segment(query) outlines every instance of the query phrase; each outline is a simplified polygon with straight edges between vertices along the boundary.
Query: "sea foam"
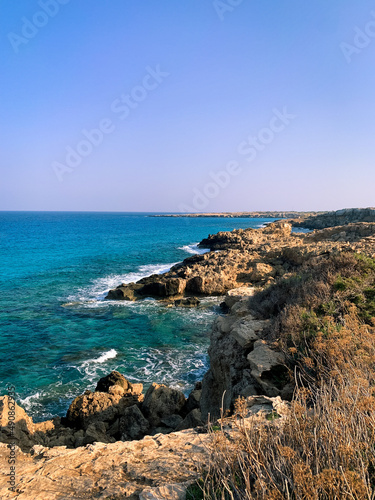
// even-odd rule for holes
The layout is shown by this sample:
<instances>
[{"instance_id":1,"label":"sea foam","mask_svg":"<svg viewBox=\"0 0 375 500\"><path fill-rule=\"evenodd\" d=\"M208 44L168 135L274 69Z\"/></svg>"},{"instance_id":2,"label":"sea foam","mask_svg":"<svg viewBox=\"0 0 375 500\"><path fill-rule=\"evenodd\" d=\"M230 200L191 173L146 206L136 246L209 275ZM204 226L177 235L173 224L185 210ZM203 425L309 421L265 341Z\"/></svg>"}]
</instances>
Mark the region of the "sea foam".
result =
<instances>
[{"instance_id":1,"label":"sea foam","mask_svg":"<svg viewBox=\"0 0 375 500\"><path fill-rule=\"evenodd\" d=\"M196 254L203 254L209 252L209 249L204 248L200 248L198 247L198 243L193 243L195 244L185 245L181 247L178 247L178 249L182 250L188 253L193 255Z\"/></svg>"}]
</instances>

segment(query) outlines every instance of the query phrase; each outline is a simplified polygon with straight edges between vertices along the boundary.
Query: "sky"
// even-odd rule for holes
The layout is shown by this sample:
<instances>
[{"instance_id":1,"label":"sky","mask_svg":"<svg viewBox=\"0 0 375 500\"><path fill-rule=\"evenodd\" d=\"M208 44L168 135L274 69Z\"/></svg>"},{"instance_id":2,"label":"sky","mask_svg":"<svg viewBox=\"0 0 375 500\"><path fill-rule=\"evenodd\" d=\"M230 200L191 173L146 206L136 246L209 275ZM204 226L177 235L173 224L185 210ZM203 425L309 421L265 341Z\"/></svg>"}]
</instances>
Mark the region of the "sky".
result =
<instances>
[{"instance_id":1,"label":"sky","mask_svg":"<svg viewBox=\"0 0 375 500\"><path fill-rule=\"evenodd\" d=\"M0 210L193 212L208 211L297 210L334 210L342 208L374 206L375 166L375 3L367 0L316 0L307 3L296 0L164 0L160 2L127 0L2 0L0 7L0 130L2 146L0 152Z\"/></svg>"}]
</instances>

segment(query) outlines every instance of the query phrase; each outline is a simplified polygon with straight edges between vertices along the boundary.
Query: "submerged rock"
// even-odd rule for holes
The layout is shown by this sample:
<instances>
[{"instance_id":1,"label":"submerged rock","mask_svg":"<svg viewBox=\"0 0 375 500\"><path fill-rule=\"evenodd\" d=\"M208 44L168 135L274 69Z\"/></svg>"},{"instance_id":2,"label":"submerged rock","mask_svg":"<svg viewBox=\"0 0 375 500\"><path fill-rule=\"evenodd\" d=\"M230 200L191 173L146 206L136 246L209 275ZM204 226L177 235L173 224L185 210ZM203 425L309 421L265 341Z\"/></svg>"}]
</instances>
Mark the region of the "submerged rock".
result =
<instances>
[{"instance_id":1,"label":"submerged rock","mask_svg":"<svg viewBox=\"0 0 375 500\"><path fill-rule=\"evenodd\" d=\"M185 297L187 298L178 299L174 301L174 305L180 307L197 307L200 303L200 301L195 297Z\"/></svg>"}]
</instances>

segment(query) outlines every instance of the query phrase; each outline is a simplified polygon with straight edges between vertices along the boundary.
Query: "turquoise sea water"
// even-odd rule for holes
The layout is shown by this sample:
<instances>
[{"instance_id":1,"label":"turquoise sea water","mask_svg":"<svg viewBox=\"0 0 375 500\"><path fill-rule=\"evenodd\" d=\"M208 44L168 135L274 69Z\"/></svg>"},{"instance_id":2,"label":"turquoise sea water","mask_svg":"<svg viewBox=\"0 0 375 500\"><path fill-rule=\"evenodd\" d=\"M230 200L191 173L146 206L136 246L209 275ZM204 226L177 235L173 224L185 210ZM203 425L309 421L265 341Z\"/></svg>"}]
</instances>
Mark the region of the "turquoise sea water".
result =
<instances>
[{"instance_id":1,"label":"turquoise sea water","mask_svg":"<svg viewBox=\"0 0 375 500\"><path fill-rule=\"evenodd\" d=\"M16 387L18 401L36 421L65 414L71 400L85 390L94 388L97 380L116 368L133 382L143 382L146 386L154 381L168 384L188 392L207 369L208 330L218 311L219 298L205 299L197 310L170 308L152 299L136 302L116 302L103 300L107 291L121 283L133 281L153 273L165 271L173 264L198 251L194 245L210 233L238 228L257 227L272 219L166 218L152 218L146 214L122 213L0 212L0 380L1 394L6 394L9 382Z\"/></svg>"}]
</instances>

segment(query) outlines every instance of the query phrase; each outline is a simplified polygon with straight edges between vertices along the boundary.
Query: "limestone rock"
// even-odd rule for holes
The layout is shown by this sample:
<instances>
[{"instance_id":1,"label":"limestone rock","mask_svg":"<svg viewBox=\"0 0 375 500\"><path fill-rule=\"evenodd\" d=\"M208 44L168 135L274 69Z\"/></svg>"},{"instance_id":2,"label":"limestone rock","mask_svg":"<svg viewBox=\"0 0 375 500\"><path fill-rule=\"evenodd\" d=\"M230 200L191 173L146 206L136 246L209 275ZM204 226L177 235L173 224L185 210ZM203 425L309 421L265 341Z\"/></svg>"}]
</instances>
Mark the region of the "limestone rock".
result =
<instances>
[{"instance_id":1,"label":"limestone rock","mask_svg":"<svg viewBox=\"0 0 375 500\"><path fill-rule=\"evenodd\" d=\"M178 390L170 388L164 385L160 385L153 383L148 390L146 394L141 408L143 413L150 423L152 427L160 426L163 418L175 414L179 414L184 407L186 399L183 393Z\"/></svg>"},{"instance_id":2,"label":"limestone rock","mask_svg":"<svg viewBox=\"0 0 375 500\"><path fill-rule=\"evenodd\" d=\"M215 418L219 417L221 412L221 407L225 411L231 408L234 402L234 394L233 389L242 379L244 370L248 368L247 352L240 345L231 334L231 329L238 318L234 314L229 316L217 318L213 325L210 337L210 346L208 351L210 359L210 368L203 378L200 405L203 421L207 422L208 417Z\"/></svg>"},{"instance_id":3,"label":"limestone rock","mask_svg":"<svg viewBox=\"0 0 375 500\"><path fill-rule=\"evenodd\" d=\"M256 291L257 290L253 287L249 287L243 286L244 287L239 287L228 291L225 297L224 301L227 307L230 309L238 302L241 301L246 298L254 295Z\"/></svg>"},{"instance_id":4,"label":"limestone rock","mask_svg":"<svg viewBox=\"0 0 375 500\"><path fill-rule=\"evenodd\" d=\"M167 427L168 428L170 428L174 430L181 430L179 429L178 429L183 420L182 416L181 416L177 414L173 414L165 417L161 419L161 423Z\"/></svg>"},{"instance_id":5,"label":"limestone rock","mask_svg":"<svg viewBox=\"0 0 375 500\"><path fill-rule=\"evenodd\" d=\"M251 316L245 317L247 318L237 320L232 326L231 330L231 334L241 346L245 349L252 348L254 344L259 338L259 333L262 332L269 322L266 320L256 320Z\"/></svg>"},{"instance_id":6,"label":"limestone rock","mask_svg":"<svg viewBox=\"0 0 375 500\"><path fill-rule=\"evenodd\" d=\"M200 389L194 388L194 389L189 395L184 409L186 414L187 413L188 413L194 409L199 408L200 408L200 402L202 390L200 387Z\"/></svg>"},{"instance_id":7,"label":"limestone rock","mask_svg":"<svg viewBox=\"0 0 375 500\"><path fill-rule=\"evenodd\" d=\"M74 399L69 408L64 423L74 428L86 430L91 423L102 422L112 423L123 413L126 408L135 404L139 403L138 396L131 395L113 394L101 392L93 392L87 391Z\"/></svg>"}]
</instances>

